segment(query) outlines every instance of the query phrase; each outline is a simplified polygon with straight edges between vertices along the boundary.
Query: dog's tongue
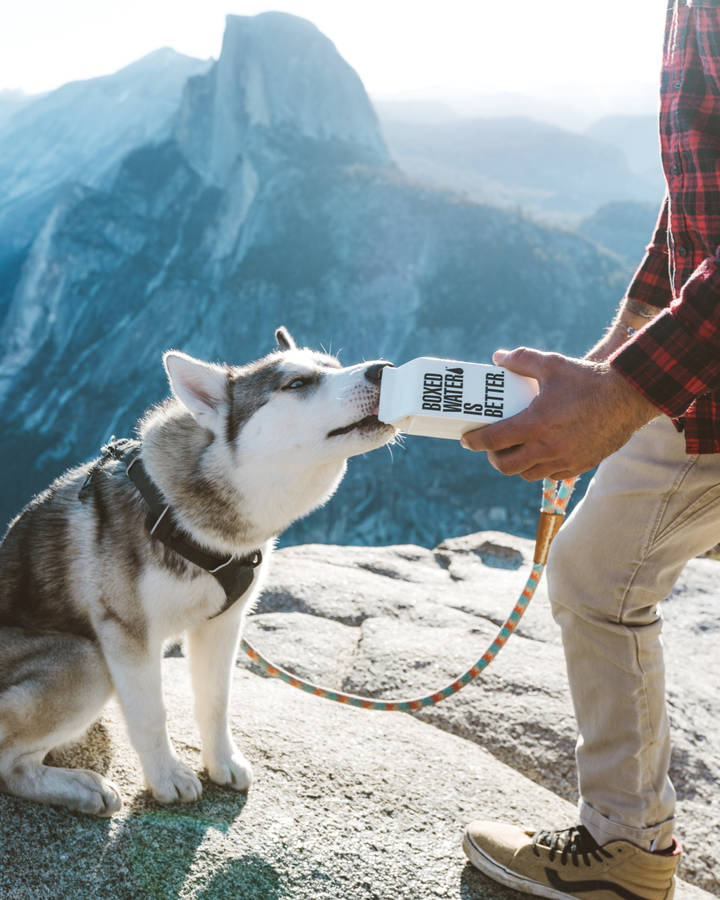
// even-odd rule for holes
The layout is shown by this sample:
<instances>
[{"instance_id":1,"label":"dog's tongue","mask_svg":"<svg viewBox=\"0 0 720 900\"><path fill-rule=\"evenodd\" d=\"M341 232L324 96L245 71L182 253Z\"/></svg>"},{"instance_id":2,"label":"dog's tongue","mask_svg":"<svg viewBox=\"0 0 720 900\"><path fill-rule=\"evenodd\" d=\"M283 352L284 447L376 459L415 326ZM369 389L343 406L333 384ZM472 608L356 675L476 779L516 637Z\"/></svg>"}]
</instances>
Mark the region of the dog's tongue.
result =
<instances>
[{"instance_id":1,"label":"dog's tongue","mask_svg":"<svg viewBox=\"0 0 720 900\"><path fill-rule=\"evenodd\" d=\"M378 406L373 409L372 414L373 415L377 416L379 413L379 406Z\"/></svg>"}]
</instances>

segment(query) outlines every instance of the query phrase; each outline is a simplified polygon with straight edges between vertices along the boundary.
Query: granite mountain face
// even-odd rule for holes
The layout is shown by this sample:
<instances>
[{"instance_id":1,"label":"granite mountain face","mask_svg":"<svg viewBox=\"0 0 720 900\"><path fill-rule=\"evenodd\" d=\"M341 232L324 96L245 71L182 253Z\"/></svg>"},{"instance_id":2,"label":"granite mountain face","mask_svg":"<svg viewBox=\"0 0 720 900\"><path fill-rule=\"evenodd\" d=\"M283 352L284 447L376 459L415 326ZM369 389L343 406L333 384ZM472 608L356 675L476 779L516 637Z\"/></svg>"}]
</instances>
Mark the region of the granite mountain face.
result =
<instances>
[{"instance_id":1,"label":"granite mountain face","mask_svg":"<svg viewBox=\"0 0 720 900\"><path fill-rule=\"evenodd\" d=\"M190 76L206 70L211 63L181 55L169 48L162 48L111 75L67 84L57 90L32 98L12 92L0 92L0 260L23 249L31 242L55 203L58 191L67 182L78 181L90 185L100 186L128 151L140 144L167 134L185 83Z\"/></svg>"},{"instance_id":2,"label":"granite mountain face","mask_svg":"<svg viewBox=\"0 0 720 900\"><path fill-rule=\"evenodd\" d=\"M496 347L526 344L580 354L601 333L624 287L624 272L616 258L580 236L410 181L391 159L361 80L314 25L286 14L266 13L253 18L229 16L221 56L212 66L199 63L186 79L174 112L154 133L142 135L89 180L73 167L48 182L37 176L38 191L53 191L53 201L25 250L1 259L0 402L4 426L0 458L5 474L1 514L7 520L30 495L69 465L93 455L110 435L130 435L137 416L168 394L160 354L171 346L205 358L241 363L271 350L273 328L285 323L302 344L341 351L345 363L384 356L398 363L422 354L485 361ZM522 531L532 528L539 488L497 476L483 460L446 441L408 437L405 448L355 459L335 501L290 531L288 540L435 543L440 537L492 523ZM138 108L145 102L140 90L131 99ZM15 113L29 116L32 102Z\"/></svg>"}]
</instances>

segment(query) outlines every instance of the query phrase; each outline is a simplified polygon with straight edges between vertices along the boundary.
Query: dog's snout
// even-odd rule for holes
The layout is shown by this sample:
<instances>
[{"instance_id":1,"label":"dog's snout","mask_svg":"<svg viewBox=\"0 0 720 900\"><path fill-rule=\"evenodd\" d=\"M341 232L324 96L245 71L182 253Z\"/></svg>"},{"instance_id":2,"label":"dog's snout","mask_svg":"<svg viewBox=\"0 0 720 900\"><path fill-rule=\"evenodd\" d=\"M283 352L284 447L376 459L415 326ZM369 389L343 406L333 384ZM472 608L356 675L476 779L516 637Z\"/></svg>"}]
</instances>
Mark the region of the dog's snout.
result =
<instances>
[{"instance_id":1,"label":"dog's snout","mask_svg":"<svg viewBox=\"0 0 720 900\"><path fill-rule=\"evenodd\" d=\"M386 367L394 367L392 363L386 362L371 364L364 373L366 379L376 385L380 385L382 370Z\"/></svg>"}]
</instances>

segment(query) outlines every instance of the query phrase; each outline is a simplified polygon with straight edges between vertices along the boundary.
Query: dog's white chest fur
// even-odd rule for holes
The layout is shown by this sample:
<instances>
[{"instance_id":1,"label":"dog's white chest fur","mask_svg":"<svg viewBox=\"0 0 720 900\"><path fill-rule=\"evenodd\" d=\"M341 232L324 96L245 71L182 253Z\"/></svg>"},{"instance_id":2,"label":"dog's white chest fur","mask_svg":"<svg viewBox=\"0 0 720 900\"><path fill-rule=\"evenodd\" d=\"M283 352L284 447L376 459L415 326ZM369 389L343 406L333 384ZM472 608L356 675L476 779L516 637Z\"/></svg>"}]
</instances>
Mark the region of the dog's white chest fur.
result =
<instances>
[{"instance_id":1,"label":"dog's white chest fur","mask_svg":"<svg viewBox=\"0 0 720 900\"><path fill-rule=\"evenodd\" d=\"M12 794L97 815L110 815L121 807L118 788L95 772L47 767L43 761L49 750L86 730L113 691L117 694L149 788L159 802L191 801L201 796L200 779L176 756L166 729L161 680L162 647L166 639L185 633L204 765L212 782L245 791L251 782L251 769L232 739L227 716L230 686L243 616L259 592L275 535L329 498L344 473L347 458L388 443L396 432L376 419L382 361L343 368L335 358L298 347L283 328L275 332L280 350L244 367L216 366L170 351L164 359L175 399L149 412L140 427L143 465L184 535L213 555L242 557L261 549L264 559L247 591L227 609L225 592L217 580L149 535L145 526L147 508L120 465L101 466L98 478L87 479L88 466L66 474L15 519L0 547L0 615L0 667L0 786ZM23 691L12 690L21 674Z\"/></svg>"}]
</instances>

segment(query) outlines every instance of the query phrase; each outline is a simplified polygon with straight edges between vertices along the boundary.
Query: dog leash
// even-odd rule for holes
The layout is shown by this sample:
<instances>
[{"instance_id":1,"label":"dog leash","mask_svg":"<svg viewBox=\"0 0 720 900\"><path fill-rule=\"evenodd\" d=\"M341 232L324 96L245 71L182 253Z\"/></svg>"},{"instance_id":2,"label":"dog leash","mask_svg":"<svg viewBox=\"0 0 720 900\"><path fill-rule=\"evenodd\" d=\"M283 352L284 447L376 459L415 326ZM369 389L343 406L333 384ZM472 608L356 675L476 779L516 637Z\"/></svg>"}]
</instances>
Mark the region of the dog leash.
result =
<instances>
[{"instance_id":1,"label":"dog leash","mask_svg":"<svg viewBox=\"0 0 720 900\"><path fill-rule=\"evenodd\" d=\"M567 505L575 483L575 478L556 482L546 479L543 483L542 500L538 523L533 564L527 583L510 614L485 652L469 669L445 687L420 697L409 699L378 699L363 697L326 688L304 680L269 661L245 639L241 639L240 648L268 675L275 677L296 688L328 700L365 709L387 711L412 711L434 705L456 693L469 684L491 663L516 629L535 592L544 570L552 541L562 525Z\"/></svg>"}]
</instances>

